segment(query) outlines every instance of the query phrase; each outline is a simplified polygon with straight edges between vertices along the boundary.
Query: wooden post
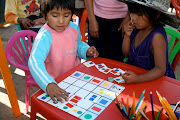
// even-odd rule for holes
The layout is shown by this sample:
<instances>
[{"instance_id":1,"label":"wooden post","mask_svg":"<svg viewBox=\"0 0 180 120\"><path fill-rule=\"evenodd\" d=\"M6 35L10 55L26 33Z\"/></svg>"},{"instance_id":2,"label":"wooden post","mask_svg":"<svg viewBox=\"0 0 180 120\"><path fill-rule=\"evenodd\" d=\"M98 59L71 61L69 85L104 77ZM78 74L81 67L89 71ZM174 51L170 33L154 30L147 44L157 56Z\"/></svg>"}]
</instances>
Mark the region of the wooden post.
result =
<instances>
[{"instance_id":1,"label":"wooden post","mask_svg":"<svg viewBox=\"0 0 180 120\"><path fill-rule=\"evenodd\" d=\"M6 90L8 94L9 99L12 107L13 113L14 113L16 117L20 116L21 114L18 103L16 94L12 78L9 67L8 68L8 64L7 60L3 46L1 39L1 36L0 38L0 72L3 79L3 81L5 85Z\"/></svg>"}]
</instances>

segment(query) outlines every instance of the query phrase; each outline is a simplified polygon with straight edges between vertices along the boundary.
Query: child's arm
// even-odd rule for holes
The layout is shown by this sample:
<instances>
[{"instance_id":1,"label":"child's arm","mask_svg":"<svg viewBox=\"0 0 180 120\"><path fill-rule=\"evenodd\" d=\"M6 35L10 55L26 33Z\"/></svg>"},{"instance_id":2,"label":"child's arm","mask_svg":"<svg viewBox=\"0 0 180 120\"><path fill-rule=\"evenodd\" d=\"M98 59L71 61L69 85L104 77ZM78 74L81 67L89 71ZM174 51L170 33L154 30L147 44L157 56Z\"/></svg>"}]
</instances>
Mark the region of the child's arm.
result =
<instances>
[{"instance_id":1,"label":"child's arm","mask_svg":"<svg viewBox=\"0 0 180 120\"><path fill-rule=\"evenodd\" d=\"M94 11L93 8L93 1L95 0L84 0L85 2L86 9L88 14L89 25L88 28L89 26L90 35L95 38L99 38L99 25L95 17Z\"/></svg>"},{"instance_id":2,"label":"child's arm","mask_svg":"<svg viewBox=\"0 0 180 120\"><path fill-rule=\"evenodd\" d=\"M66 95L67 97L68 95L65 91L58 87L56 82L48 73L45 66L45 63L44 63L48 55L52 41L52 38L50 32L49 32L44 29L44 30L41 29L37 36L32 49L31 52L31 54L28 63L29 68L32 75L36 82L43 91L49 94L49 95L55 103L56 101L54 98L54 96L60 100L61 101L63 100L60 98L65 98L66 100L68 99L64 96Z\"/></svg>"},{"instance_id":3,"label":"child's arm","mask_svg":"<svg viewBox=\"0 0 180 120\"><path fill-rule=\"evenodd\" d=\"M124 29L125 33L122 45L122 51L124 56L127 57L128 57L129 53L130 45L130 36L134 28L134 27L131 22L132 21L128 21L124 26Z\"/></svg>"},{"instance_id":4,"label":"child's arm","mask_svg":"<svg viewBox=\"0 0 180 120\"><path fill-rule=\"evenodd\" d=\"M166 71L166 43L165 39L162 35L162 34L157 33L154 37L152 41L152 51L154 55L155 67L146 73L141 75L137 75L133 72L131 71L127 71L126 74L122 75L122 76L126 82L127 84L138 83L145 82L149 81L154 80L164 75Z\"/></svg>"}]
</instances>

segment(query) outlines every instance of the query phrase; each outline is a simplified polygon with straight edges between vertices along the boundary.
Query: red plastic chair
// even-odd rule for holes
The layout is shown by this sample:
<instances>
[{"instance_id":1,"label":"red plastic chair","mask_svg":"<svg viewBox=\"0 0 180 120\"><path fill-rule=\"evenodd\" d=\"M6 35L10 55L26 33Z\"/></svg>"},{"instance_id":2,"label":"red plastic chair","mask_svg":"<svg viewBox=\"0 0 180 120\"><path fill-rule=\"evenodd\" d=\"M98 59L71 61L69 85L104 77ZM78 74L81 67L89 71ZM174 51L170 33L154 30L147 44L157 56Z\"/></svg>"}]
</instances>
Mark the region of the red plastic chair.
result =
<instances>
[{"instance_id":1,"label":"red plastic chair","mask_svg":"<svg viewBox=\"0 0 180 120\"><path fill-rule=\"evenodd\" d=\"M37 34L36 32L29 30L21 30L13 35L9 40L7 44L5 54L6 52L6 56L9 62L16 67L21 69L24 70L25 74L26 84L26 94L25 98L26 108L26 113L28 113L29 105L30 85L31 86L39 87L34 80L29 70L28 65L28 61L30 54L30 52L32 48L32 39L34 43L34 41Z\"/></svg>"},{"instance_id":2,"label":"red plastic chair","mask_svg":"<svg viewBox=\"0 0 180 120\"><path fill-rule=\"evenodd\" d=\"M87 11L88 10L84 9L82 15L80 22L80 30L82 38L81 41L85 41L87 39L88 35L85 35L85 31L86 27L85 28L86 21L88 17Z\"/></svg>"},{"instance_id":3,"label":"red plastic chair","mask_svg":"<svg viewBox=\"0 0 180 120\"><path fill-rule=\"evenodd\" d=\"M171 2L173 5L176 11L176 14L179 19L180 17L180 5L179 7L180 3L180 0L171 0Z\"/></svg>"}]
</instances>

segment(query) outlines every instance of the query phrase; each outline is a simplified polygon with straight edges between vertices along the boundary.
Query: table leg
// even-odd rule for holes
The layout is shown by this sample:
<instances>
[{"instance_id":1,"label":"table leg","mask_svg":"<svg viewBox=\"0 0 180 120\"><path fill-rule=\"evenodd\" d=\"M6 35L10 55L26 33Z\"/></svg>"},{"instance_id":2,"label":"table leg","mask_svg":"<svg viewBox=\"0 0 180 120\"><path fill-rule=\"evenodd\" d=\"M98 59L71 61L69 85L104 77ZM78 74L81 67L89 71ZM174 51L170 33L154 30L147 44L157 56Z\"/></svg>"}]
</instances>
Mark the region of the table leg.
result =
<instances>
[{"instance_id":1,"label":"table leg","mask_svg":"<svg viewBox=\"0 0 180 120\"><path fill-rule=\"evenodd\" d=\"M33 98L31 98L31 111L30 120L36 120L36 108L35 110L36 106L34 103Z\"/></svg>"}]
</instances>

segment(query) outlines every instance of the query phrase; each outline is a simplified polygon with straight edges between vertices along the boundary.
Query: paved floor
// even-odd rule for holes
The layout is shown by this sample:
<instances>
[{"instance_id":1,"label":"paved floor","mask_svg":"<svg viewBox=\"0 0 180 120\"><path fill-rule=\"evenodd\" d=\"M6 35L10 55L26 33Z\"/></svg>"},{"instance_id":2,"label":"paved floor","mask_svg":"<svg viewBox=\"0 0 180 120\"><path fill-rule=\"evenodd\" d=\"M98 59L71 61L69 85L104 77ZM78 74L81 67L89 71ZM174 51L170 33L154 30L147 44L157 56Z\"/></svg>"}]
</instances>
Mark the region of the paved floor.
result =
<instances>
[{"instance_id":1,"label":"paved floor","mask_svg":"<svg viewBox=\"0 0 180 120\"><path fill-rule=\"evenodd\" d=\"M16 67L10 66L10 70L12 75L12 77L14 84L18 100L18 101L22 114L21 116L16 118L13 113L9 101L6 90L5 89L2 79L0 75L0 120L29 120L30 114L31 113L25 114L25 81L24 74L21 70L14 68ZM16 31L17 33L17 29L15 25L11 25L6 27L0 28L0 36L1 36L4 47L5 50L5 48L8 40ZM175 73L176 75L179 79L180 81L180 61L176 69ZM35 87L31 87L31 91L30 95L31 95L39 89ZM44 119L40 116L36 119L40 120Z\"/></svg>"}]
</instances>

